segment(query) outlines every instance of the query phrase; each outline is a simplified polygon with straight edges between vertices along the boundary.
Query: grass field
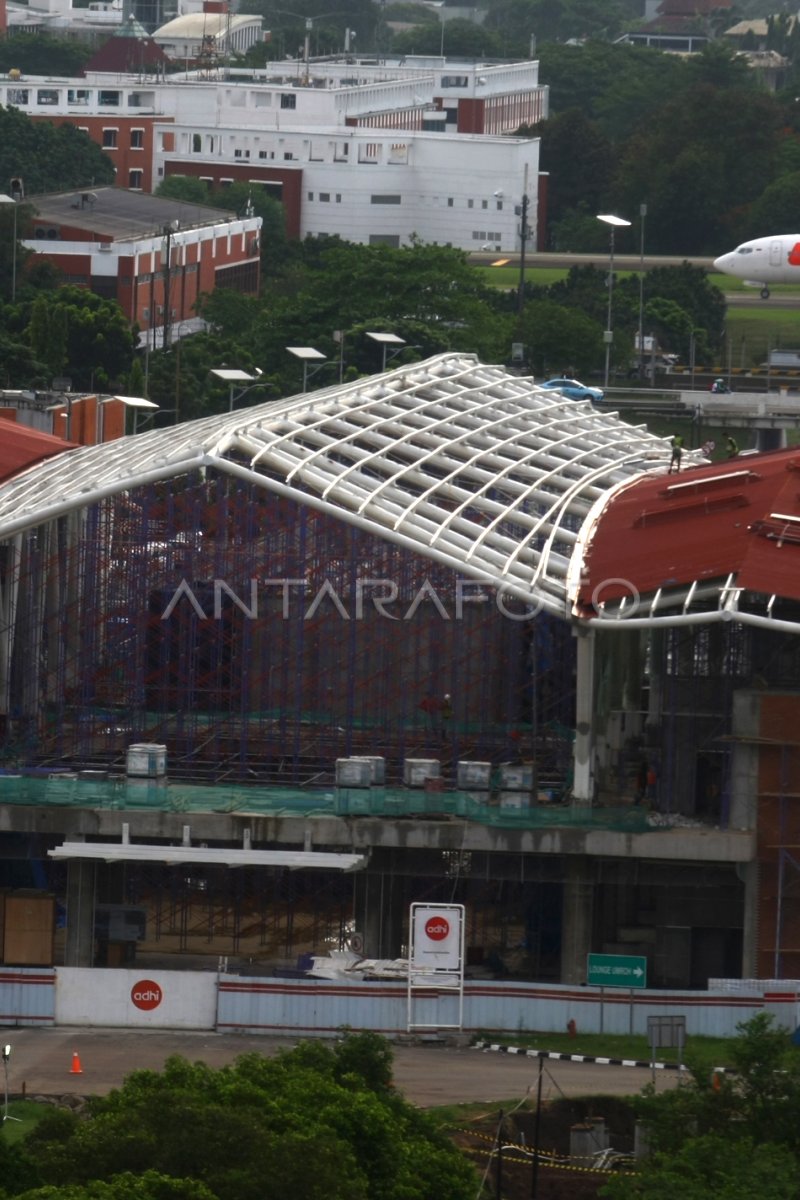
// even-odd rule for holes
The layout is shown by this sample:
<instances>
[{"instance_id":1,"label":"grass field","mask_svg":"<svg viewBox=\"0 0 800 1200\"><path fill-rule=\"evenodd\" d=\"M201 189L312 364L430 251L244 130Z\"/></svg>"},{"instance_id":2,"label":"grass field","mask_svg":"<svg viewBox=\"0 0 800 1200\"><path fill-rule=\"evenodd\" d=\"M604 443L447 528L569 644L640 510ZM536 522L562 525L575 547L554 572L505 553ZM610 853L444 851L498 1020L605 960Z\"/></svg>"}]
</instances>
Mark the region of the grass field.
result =
<instances>
[{"instance_id":1,"label":"grass field","mask_svg":"<svg viewBox=\"0 0 800 1200\"><path fill-rule=\"evenodd\" d=\"M40 1104L27 1100L9 1101L8 1110L9 1119L2 1122L2 1136L4 1141L9 1144L22 1140L42 1118L47 1112L52 1111L50 1105Z\"/></svg>"}]
</instances>

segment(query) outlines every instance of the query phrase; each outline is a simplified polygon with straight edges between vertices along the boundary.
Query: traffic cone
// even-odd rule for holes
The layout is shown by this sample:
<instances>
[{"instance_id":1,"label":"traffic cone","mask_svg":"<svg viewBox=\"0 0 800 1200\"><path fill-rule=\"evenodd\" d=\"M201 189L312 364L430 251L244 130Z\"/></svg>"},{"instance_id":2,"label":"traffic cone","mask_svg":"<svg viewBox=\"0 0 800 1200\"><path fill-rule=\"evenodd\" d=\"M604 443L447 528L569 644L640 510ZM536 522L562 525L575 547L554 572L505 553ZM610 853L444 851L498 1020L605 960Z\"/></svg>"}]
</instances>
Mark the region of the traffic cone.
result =
<instances>
[{"instance_id":1,"label":"traffic cone","mask_svg":"<svg viewBox=\"0 0 800 1200\"><path fill-rule=\"evenodd\" d=\"M72 1056L72 1063L70 1073L73 1074L82 1074L82 1068L79 1056L77 1052L74 1052Z\"/></svg>"}]
</instances>

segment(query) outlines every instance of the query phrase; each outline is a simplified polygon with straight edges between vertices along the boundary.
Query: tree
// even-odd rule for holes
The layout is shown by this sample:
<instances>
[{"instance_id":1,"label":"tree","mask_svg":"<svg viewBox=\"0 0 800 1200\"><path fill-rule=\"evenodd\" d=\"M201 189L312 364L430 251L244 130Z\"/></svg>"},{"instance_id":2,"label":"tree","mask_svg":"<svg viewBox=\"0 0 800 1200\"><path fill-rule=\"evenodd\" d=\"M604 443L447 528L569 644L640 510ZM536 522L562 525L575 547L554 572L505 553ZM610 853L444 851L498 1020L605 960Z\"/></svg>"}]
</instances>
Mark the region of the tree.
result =
<instances>
[{"instance_id":1,"label":"tree","mask_svg":"<svg viewBox=\"0 0 800 1200\"><path fill-rule=\"evenodd\" d=\"M133 354L134 334L127 319L116 301L104 299L85 289L71 285L59 288L51 294L39 296L28 308L27 338L37 356L58 374L62 369L71 377L75 389L108 388L112 381L121 380L130 369Z\"/></svg>"},{"instance_id":2,"label":"tree","mask_svg":"<svg viewBox=\"0 0 800 1200\"><path fill-rule=\"evenodd\" d=\"M600 1195L610 1200L662 1200L666 1197L678 1197L682 1200L779 1200L796 1200L798 1163L788 1151L772 1144L759 1145L749 1140L731 1143L729 1137L705 1136L690 1141L673 1154L660 1154L644 1164L635 1176L619 1176L600 1190Z\"/></svg>"},{"instance_id":3,"label":"tree","mask_svg":"<svg viewBox=\"0 0 800 1200\"><path fill-rule=\"evenodd\" d=\"M58 38L42 33L16 33L12 36L0 40L0 71L7 74L11 69L17 69L26 74L52 76L74 76L78 74L92 52L85 42L66 38Z\"/></svg>"},{"instance_id":4,"label":"tree","mask_svg":"<svg viewBox=\"0 0 800 1200\"><path fill-rule=\"evenodd\" d=\"M71 1130L39 1131L35 1142L36 1188L26 1200L78 1200L205 1200L209 1196L227 1200L279 1200L292 1195L308 1200L467 1200L474 1195L476 1180L471 1168L425 1116L397 1095L391 1086L391 1052L384 1040L370 1034L346 1036L336 1047L307 1042L270 1060L254 1053L242 1056L233 1066L217 1070L173 1056L161 1072L134 1072L119 1090L90 1102L88 1119L76 1121Z\"/></svg>"},{"instance_id":5,"label":"tree","mask_svg":"<svg viewBox=\"0 0 800 1200\"><path fill-rule=\"evenodd\" d=\"M209 189L204 181L195 176L173 175L167 175L159 184L155 190L155 194L161 197L192 203L209 205Z\"/></svg>"},{"instance_id":6,"label":"tree","mask_svg":"<svg viewBox=\"0 0 800 1200\"><path fill-rule=\"evenodd\" d=\"M527 349L527 357L535 374L542 379L564 372L581 375L595 369L603 354L603 325L576 308L565 307L546 299L537 299L524 304L521 338Z\"/></svg>"},{"instance_id":7,"label":"tree","mask_svg":"<svg viewBox=\"0 0 800 1200\"><path fill-rule=\"evenodd\" d=\"M691 1050L687 1051L691 1079L684 1087L658 1095L650 1085L636 1101L637 1114L645 1124L653 1153L636 1176L617 1177L600 1192L611 1200L657 1200L664 1196L680 1196L684 1200L746 1200L754 1196L777 1200L796 1200L800 1145L800 1060L785 1031L774 1028L772 1016L762 1013L738 1027L738 1036L730 1048L735 1071L712 1081L706 1072L692 1064Z\"/></svg>"},{"instance_id":8,"label":"tree","mask_svg":"<svg viewBox=\"0 0 800 1200\"><path fill-rule=\"evenodd\" d=\"M16 108L0 108L0 178L22 177L28 197L41 193L114 183L114 168L107 155L73 124L67 122L57 125L47 122L35 122Z\"/></svg>"}]
</instances>

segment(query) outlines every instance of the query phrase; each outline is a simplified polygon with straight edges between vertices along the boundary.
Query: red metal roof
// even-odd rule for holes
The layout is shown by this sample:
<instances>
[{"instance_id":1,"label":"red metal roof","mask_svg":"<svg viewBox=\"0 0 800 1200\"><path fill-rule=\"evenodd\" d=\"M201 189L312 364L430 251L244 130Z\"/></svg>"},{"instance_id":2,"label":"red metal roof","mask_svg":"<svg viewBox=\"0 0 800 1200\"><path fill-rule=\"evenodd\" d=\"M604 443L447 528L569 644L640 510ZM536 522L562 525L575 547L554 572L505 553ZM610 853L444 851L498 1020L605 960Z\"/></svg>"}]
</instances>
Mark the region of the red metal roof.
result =
<instances>
[{"instance_id":1,"label":"red metal roof","mask_svg":"<svg viewBox=\"0 0 800 1200\"><path fill-rule=\"evenodd\" d=\"M769 595L800 600L800 452L796 449L750 455L666 475L637 480L612 496L599 518L586 549L578 603L582 615L590 615L598 602L643 595L734 575L737 586Z\"/></svg>"},{"instance_id":2,"label":"red metal roof","mask_svg":"<svg viewBox=\"0 0 800 1200\"><path fill-rule=\"evenodd\" d=\"M1 420L0 425L0 482L4 482L39 462L73 448L75 444L53 436L27 427L11 420Z\"/></svg>"}]
</instances>

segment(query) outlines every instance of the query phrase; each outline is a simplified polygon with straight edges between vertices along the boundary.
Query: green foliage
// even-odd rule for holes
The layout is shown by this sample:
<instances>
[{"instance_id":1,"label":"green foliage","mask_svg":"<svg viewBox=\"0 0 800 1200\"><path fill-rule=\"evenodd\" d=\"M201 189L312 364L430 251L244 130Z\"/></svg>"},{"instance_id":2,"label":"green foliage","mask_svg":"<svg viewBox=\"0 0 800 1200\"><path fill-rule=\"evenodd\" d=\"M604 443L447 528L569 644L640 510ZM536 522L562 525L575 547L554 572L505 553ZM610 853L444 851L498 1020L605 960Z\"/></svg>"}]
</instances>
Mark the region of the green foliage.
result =
<instances>
[{"instance_id":1,"label":"green foliage","mask_svg":"<svg viewBox=\"0 0 800 1200\"><path fill-rule=\"evenodd\" d=\"M27 196L82 187L114 183L114 169L107 155L72 123L56 125L45 121L35 122L16 108L0 108L0 180L23 176Z\"/></svg>"},{"instance_id":2,"label":"green foliage","mask_svg":"<svg viewBox=\"0 0 800 1200\"><path fill-rule=\"evenodd\" d=\"M638 1117L644 1122L653 1156L644 1160L639 1175L615 1178L600 1193L611 1200L659 1200L664 1196L679 1196L684 1200L748 1200L756 1195L761 1200L796 1200L800 1145L800 1056L785 1032L774 1028L770 1015L762 1014L739 1026L739 1037L730 1046L736 1073L721 1076L715 1086L707 1069L693 1063L690 1046L686 1055L692 1076L687 1085L659 1094L650 1086L636 1102Z\"/></svg>"},{"instance_id":3,"label":"green foliage","mask_svg":"<svg viewBox=\"0 0 800 1200\"><path fill-rule=\"evenodd\" d=\"M80 40L62 39L38 32L33 34L17 33L12 37L0 39L0 71L7 73L14 68L26 74L52 76L56 75L77 76L93 50Z\"/></svg>"},{"instance_id":4,"label":"green foliage","mask_svg":"<svg viewBox=\"0 0 800 1200\"><path fill-rule=\"evenodd\" d=\"M656 1155L636 1176L619 1176L600 1190L600 1195L610 1200L662 1200L666 1197L678 1197L682 1200L769 1200L797 1200L797 1162L786 1149L772 1144L760 1145L747 1140L733 1143L727 1137L710 1135L691 1140L673 1155Z\"/></svg>"},{"instance_id":5,"label":"green foliage","mask_svg":"<svg viewBox=\"0 0 800 1200\"><path fill-rule=\"evenodd\" d=\"M412 29L396 33L392 37L392 52L398 54L439 55L443 46L445 55L476 57L501 57L503 53L503 43L500 35L469 20L449 19L442 23L438 22L423 21Z\"/></svg>"},{"instance_id":6,"label":"green foliage","mask_svg":"<svg viewBox=\"0 0 800 1200\"><path fill-rule=\"evenodd\" d=\"M521 339L527 348L527 356L535 375L542 379L564 372L581 376L594 370L603 357L603 325L577 308L562 306L548 299L528 301L524 306Z\"/></svg>"},{"instance_id":7,"label":"green foliage","mask_svg":"<svg viewBox=\"0 0 800 1200\"><path fill-rule=\"evenodd\" d=\"M52 1128L36 1131L36 1168L23 1188L18 1179L10 1195L29 1193L27 1200L163 1200L278 1200L292 1195L308 1200L465 1200L474 1194L475 1179L469 1166L426 1117L396 1095L391 1088L391 1052L383 1040L370 1034L348 1036L335 1047L309 1042L269 1060L255 1053L242 1056L235 1065L217 1071L173 1056L162 1072L136 1071L119 1090L90 1102L89 1116L69 1130Z\"/></svg>"},{"instance_id":8,"label":"green foliage","mask_svg":"<svg viewBox=\"0 0 800 1200\"><path fill-rule=\"evenodd\" d=\"M27 308L26 336L36 358L45 364L49 374L68 373L75 389L108 389L112 382L121 380L130 369L133 350L133 331L117 302L104 299L85 289L74 286L64 286L50 294L38 296ZM18 380L17 385L28 384L23 380Z\"/></svg>"},{"instance_id":9,"label":"green foliage","mask_svg":"<svg viewBox=\"0 0 800 1200\"><path fill-rule=\"evenodd\" d=\"M205 182L195 176L167 175L159 184L155 190L155 194L161 197L191 203L209 205L209 191Z\"/></svg>"}]
</instances>

